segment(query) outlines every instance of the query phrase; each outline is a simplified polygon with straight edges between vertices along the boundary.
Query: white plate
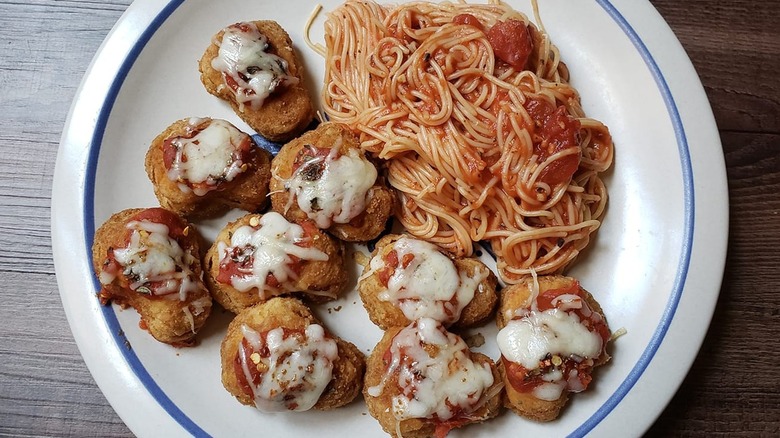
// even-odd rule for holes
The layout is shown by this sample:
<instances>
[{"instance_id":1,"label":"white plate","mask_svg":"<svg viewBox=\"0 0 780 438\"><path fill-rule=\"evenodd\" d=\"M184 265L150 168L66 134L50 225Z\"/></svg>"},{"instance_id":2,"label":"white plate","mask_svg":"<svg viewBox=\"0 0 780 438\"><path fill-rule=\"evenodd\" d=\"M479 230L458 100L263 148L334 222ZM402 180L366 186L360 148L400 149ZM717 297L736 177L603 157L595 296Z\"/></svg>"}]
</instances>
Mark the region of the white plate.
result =
<instances>
[{"instance_id":1,"label":"white plate","mask_svg":"<svg viewBox=\"0 0 780 438\"><path fill-rule=\"evenodd\" d=\"M609 125L616 147L615 162L606 179L611 198L605 220L588 252L571 272L599 299L613 329L623 327L629 332L614 343L612 363L600 369L591 390L575 396L559 420L548 424L531 423L507 412L484 425L473 426L452 436L581 435L640 435L654 420L677 389L699 349L710 320L722 277L727 237L727 195L724 163L717 130L700 82L677 39L648 2L632 0L582 2L540 0L541 18L569 67L586 112ZM384 436L377 422L367 414L362 400L337 411L266 415L239 404L221 387L218 350L230 314L216 313L202 332L198 348L177 349L158 343L138 327L138 314L111 306L101 307L95 297L97 286L89 264L93 230L114 212L127 208L157 205L143 168L143 158L150 141L171 122L188 116L208 116L228 119L248 130L225 104L205 92L199 81L197 62L212 34L229 23L252 19L274 19L287 29L305 61L311 88L319 91L324 71L323 60L304 44L303 28L313 5L303 1L192 1L138 0L130 6L101 47L80 87L62 138L54 179L52 210L54 256L62 300L77 343L94 378L122 419L139 436L207 435L232 437L262 433L272 436ZM355 292L317 310L331 330L368 352L382 334L368 320ZM494 327L481 329L490 342L482 349L497 358L492 336ZM220 218L205 225L205 234L212 237L226 221ZM312 29L313 40L322 41L322 14ZM530 1L512 2L530 16ZM326 1L325 11L338 3Z\"/></svg>"}]
</instances>

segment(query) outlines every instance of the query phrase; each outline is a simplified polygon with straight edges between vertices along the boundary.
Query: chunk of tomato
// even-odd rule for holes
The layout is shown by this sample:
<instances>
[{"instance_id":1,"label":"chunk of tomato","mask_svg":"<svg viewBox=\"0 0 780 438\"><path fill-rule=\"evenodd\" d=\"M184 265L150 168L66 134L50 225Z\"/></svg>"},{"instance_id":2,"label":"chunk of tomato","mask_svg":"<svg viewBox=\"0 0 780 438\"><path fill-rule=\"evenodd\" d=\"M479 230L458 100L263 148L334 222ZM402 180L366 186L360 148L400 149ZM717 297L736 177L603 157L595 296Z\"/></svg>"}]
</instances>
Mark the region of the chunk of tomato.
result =
<instances>
[{"instance_id":1,"label":"chunk of tomato","mask_svg":"<svg viewBox=\"0 0 780 438\"><path fill-rule=\"evenodd\" d=\"M487 33L487 37L493 49L495 56L517 70L524 70L528 61L530 55L533 50L532 38L526 24L519 20L511 19L502 22L498 21Z\"/></svg>"}]
</instances>

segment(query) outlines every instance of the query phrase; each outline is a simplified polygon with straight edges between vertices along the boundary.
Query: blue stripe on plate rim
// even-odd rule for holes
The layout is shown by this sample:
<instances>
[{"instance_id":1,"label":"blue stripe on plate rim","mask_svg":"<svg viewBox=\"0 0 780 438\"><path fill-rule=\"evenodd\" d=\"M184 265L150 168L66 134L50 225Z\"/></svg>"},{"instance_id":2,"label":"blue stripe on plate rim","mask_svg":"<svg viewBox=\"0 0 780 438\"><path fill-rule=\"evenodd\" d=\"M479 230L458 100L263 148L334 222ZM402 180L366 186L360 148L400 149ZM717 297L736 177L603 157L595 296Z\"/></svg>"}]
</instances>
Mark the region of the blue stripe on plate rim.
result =
<instances>
[{"instance_id":1,"label":"blue stripe on plate rim","mask_svg":"<svg viewBox=\"0 0 780 438\"><path fill-rule=\"evenodd\" d=\"M633 368L618 388L596 412L569 435L573 437L584 436L601 422L623 399L645 371L661 344L673 319L680 300L687 276L691 255L695 209L694 199L693 176L687 139L677 106L662 72L644 43L633 28L609 0L595 0L623 31L638 51L651 73L660 91L673 125L680 158L684 191L684 231L680 259L669 301L648 345ZM91 257L92 239L95 231L94 216L94 194L96 170L100 147L109 115L124 81L141 51L164 22L185 0L171 0L159 13L141 35L128 54L114 79L102 105L90 146L84 193L84 226L86 251L87 257ZM135 375L165 411L193 436L210 436L191 419L162 391L133 350L127 347L113 306L102 306L102 313L117 345ZM99 290L100 286L97 279L93 279L94 289Z\"/></svg>"}]
</instances>

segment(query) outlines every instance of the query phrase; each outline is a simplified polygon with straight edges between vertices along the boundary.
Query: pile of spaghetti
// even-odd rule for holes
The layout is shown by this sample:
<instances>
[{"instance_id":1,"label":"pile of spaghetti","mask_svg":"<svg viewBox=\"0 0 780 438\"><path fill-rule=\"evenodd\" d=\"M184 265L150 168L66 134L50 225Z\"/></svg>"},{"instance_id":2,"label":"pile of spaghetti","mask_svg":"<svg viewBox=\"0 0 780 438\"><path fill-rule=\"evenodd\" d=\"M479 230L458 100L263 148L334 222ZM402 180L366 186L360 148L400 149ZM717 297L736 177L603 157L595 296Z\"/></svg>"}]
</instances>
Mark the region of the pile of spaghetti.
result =
<instances>
[{"instance_id":1,"label":"pile of spaghetti","mask_svg":"<svg viewBox=\"0 0 780 438\"><path fill-rule=\"evenodd\" d=\"M599 227L607 197L600 175L612 164L613 147L609 131L602 123L584 116L577 91L568 84L568 71L545 32L532 24L527 17L503 4L408 3L397 6L350 0L329 14L325 24L326 74L323 95L325 110L331 120L347 124L359 133L363 149L387 161L389 182L399 193L398 219L411 234L429 240L458 255L471 255L476 241L488 241L496 255L499 275L508 283L515 283L533 270L540 274L562 272L588 243L591 233Z\"/></svg>"}]
</instances>

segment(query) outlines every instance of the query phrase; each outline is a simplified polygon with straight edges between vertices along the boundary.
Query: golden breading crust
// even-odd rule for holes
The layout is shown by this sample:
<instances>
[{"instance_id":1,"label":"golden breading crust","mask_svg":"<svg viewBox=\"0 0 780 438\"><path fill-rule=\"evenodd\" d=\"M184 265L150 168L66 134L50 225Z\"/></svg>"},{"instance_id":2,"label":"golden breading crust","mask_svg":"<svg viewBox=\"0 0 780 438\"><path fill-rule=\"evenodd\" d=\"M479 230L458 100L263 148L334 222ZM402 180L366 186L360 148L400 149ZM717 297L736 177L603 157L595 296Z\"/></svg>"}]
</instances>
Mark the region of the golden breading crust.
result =
<instances>
[{"instance_id":1,"label":"golden breading crust","mask_svg":"<svg viewBox=\"0 0 780 438\"><path fill-rule=\"evenodd\" d=\"M280 327L291 329L304 329L312 323L320 324L304 304L293 298L276 297L268 301L246 309L239 313L228 326L227 333L221 345L222 381L225 388L241 403L254 406L253 398L242 391L235 373L234 363L243 335L241 331L242 325L247 325L258 333L262 333ZM363 375L365 371L365 357L356 346L330 334L337 341L339 358L333 363L332 379L312 409L329 410L343 406L354 400L361 392Z\"/></svg>"},{"instance_id":2,"label":"golden breading crust","mask_svg":"<svg viewBox=\"0 0 780 438\"><path fill-rule=\"evenodd\" d=\"M210 313L212 300L205 286L198 292L190 292L184 301L148 296L119 285L121 279L117 278L109 284L104 285L100 293L101 301L105 303L112 301L124 307L131 306L139 313L142 323L151 335L159 341L177 346L189 346L195 342L195 333L202 327ZM127 231L126 224L136 215L147 209L126 209L113 215L96 230L92 250L94 273L99 277L107 260L109 251L126 246ZM196 277L200 279L202 270L200 261L199 236L195 229L179 217L179 227L189 229L186 235L176 240L182 249L192 255L194 260L190 267Z\"/></svg>"},{"instance_id":3,"label":"golden breading crust","mask_svg":"<svg viewBox=\"0 0 780 438\"><path fill-rule=\"evenodd\" d=\"M247 135L248 140L252 143L245 162L247 168L231 181L221 181L218 186L201 197L190 191L186 193L180 189L178 183L168 178L164 160L164 144L166 140L186 135L190 126L190 119L183 119L175 122L153 140L145 158L146 171L153 185L155 194L161 206L189 218L206 218L221 214L233 207L252 212L259 211L266 205L270 178L270 168L271 156L269 152L255 145L254 141ZM205 117L199 124L212 120Z\"/></svg>"},{"instance_id":4,"label":"golden breading crust","mask_svg":"<svg viewBox=\"0 0 780 438\"><path fill-rule=\"evenodd\" d=\"M452 258L459 272L465 271L471 278L478 269L490 274L480 283L472 301L464 307L458 320L453 323L450 327L454 329L473 327L481 324L492 317L498 301L498 295L496 291L497 279L490 269L477 259L464 257L460 258ZM390 302L380 300L379 296L387 288L381 283L379 273L375 272L365 277L371 267L367 264L364 268L363 274L358 284L359 293L364 306L372 322L384 330L390 327L405 326L411 322L406 318L401 309ZM391 234L381 237L370 257L384 256L392 250L392 244L404 236L395 234Z\"/></svg>"},{"instance_id":5,"label":"golden breading crust","mask_svg":"<svg viewBox=\"0 0 780 438\"><path fill-rule=\"evenodd\" d=\"M551 401L541 400L528 393L517 392L509 382L503 362L499 358L498 367L505 385L504 405L519 415L536 421L545 422L556 419L567 402L569 397L569 392L564 390L559 399ZM531 291L533 280L529 278L522 282L508 287L502 290L501 302L497 316L497 322L499 329L504 328L507 324L516 310L522 308L527 308L530 304ZM558 275L538 276L539 295L548 290L565 288L570 287L576 280L572 278ZM590 293L580 287L581 292L591 310L603 316L603 310ZM610 357L605 353L594 362L594 367L599 366L607 362Z\"/></svg>"},{"instance_id":6,"label":"golden breading crust","mask_svg":"<svg viewBox=\"0 0 780 438\"><path fill-rule=\"evenodd\" d=\"M199 63L202 82L208 92L229 103L237 115L260 134L271 141L286 141L301 133L314 119L315 114L309 93L305 86L303 68L293 48L292 42L286 31L275 21L253 21L260 33L266 36L269 44L269 53L279 56L287 62L290 75L298 78L298 83L275 90L263 103L259 109L254 110L247 105L242 108L238 104L232 91L225 84L222 73L212 67L212 61L219 55L219 47L213 42L222 40L224 30L217 33L212 39L212 43L206 50Z\"/></svg>"},{"instance_id":7,"label":"golden breading crust","mask_svg":"<svg viewBox=\"0 0 780 438\"><path fill-rule=\"evenodd\" d=\"M340 144L339 152L344 155L351 149L360 150L358 139L345 125L329 122L320 124L317 128L286 144L272 161L272 176L270 184L272 208L294 222L307 218L307 214L299 208L296 202L290 202L290 192L284 186L286 180L293 176L293 164L300 151L308 144L320 149L331 149L334 144ZM365 211L350 222L345 224L334 223L326 230L343 241L364 242L376 238L385 228L394 206L394 194L386 185L380 175L374 186L369 189Z\"/></svg>"},{"instance_id":8,"label":"golden breading crust","mask_svg":"<svg viewBox=\"0 0 780 438\"><path fill-rule=\"evenodd\" d=\"M309 299L316 301L324 301L334 299L343 291L348 280L344 259L345 250L343 243L322 232L312 225L306 225L305 229L310 230L313 234L311 247L318 249L328 255L328 261L301 260L299 275L292 283L278 293L304 292ZM255 305L265 300L255 288L246 292L240 291L230 285L217 280L220 270L220 261L223 255L219 250L220 241L229 246L232 233L241 226L248 225L252 222L259 220L262 215L256 214L248 214L226 225L218 235L204 257L205 273L204 278L215 300L228 310L237 313L248 307Z\"/></svg>"},{"instance_id":9,"label":"golden breading crust","mask_svg":"<svg viewBox=\"0 0 780 438\"><path fill-rule=\"evenodd\" d=\"M434 436L437 424L430 420L413 418L402 420L399 425L392 411L392 400L394 396L398 395L400 390L391 378L384 386L381 393L377 397L371 396L368 392L369 388L380 385L385 375L387 365L384 359L385 354L390 347L394 338L404 327L393 327L384 332L383 336L367 359L365 379L363 385L363 393L370 415L377 419L384 431L395 437L399 431L403 438L425 438ZM501 393L500 389L502 382L500 375L495 365L489 357L477 352L470 352L470 359L480 365L489 364L493 375L494 384L482 394L495 394L470 415L470 419L457 427L483 422L498 415L501 410ZM437 347L428 344L425 349L434 357L438 351L428 351Z\"/></svg>"}]
</instances>

